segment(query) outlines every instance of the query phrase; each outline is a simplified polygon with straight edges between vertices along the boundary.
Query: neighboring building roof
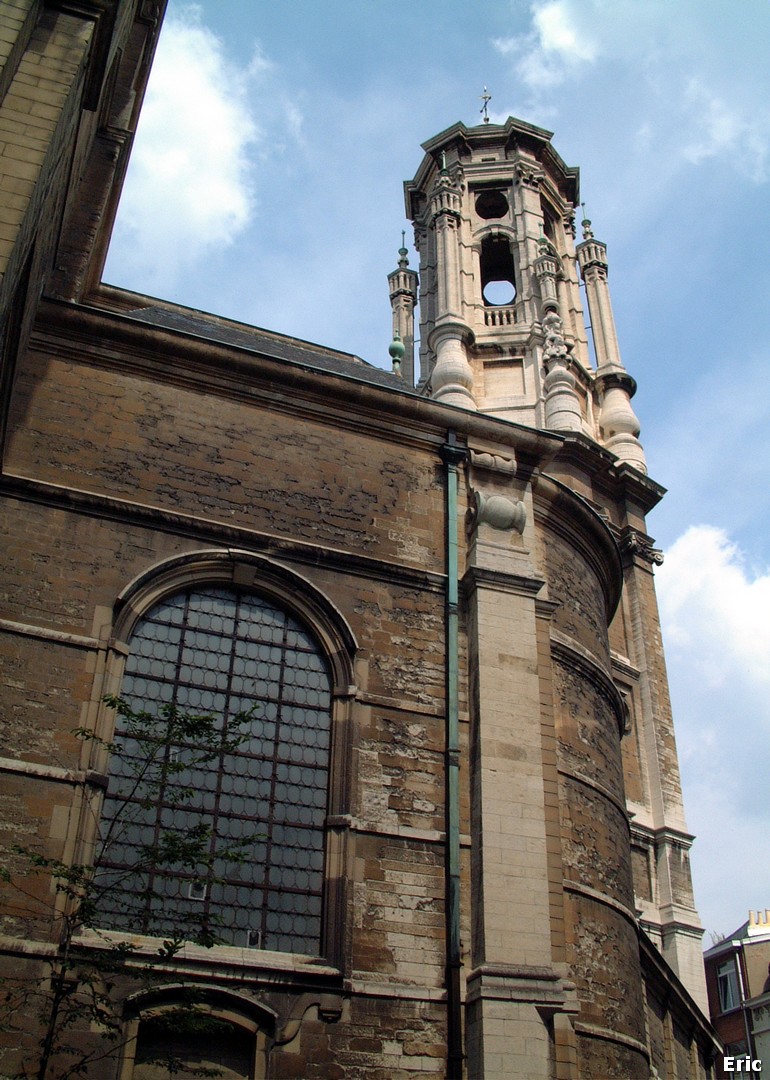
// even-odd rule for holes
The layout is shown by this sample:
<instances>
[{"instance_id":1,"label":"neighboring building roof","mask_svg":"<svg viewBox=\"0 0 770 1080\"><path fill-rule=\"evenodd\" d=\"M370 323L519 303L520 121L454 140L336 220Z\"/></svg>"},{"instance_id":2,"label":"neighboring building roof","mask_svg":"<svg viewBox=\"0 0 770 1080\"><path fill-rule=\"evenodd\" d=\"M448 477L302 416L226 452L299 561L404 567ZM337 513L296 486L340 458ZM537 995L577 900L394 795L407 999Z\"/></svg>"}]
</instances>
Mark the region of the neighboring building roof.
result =
<instances>
[{"instance_id":1,"label":"neighboring building roof","mask_svg":"<svg viewBox=\"0 0 770 1080\"><path fill-rule=\"evenodd\" d=\"M739 942L747 942L770 941L770 909L763 911L749 913L749 919L742 924L733 932L711 946L704 954L704 959L710 959L717 956Z\"/></svg>"}]
</instances>

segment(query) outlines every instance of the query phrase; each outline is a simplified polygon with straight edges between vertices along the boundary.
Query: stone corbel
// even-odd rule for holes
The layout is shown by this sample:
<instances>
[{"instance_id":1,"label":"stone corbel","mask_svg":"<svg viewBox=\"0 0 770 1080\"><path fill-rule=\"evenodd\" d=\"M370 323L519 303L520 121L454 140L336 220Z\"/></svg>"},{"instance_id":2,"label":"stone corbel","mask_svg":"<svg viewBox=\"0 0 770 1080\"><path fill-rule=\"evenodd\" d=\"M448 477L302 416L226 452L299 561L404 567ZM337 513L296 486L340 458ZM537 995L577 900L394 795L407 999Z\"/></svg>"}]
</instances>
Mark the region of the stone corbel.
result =
<instances>
[{"instance_id":1,"label":"stone corbel","mask_svg":"<svg viewBox=\"0 0 770 1080\"><path fill-rule=\"evenodd\" d=\"M506 491L516 474L516 460L514 455L500 455L471 449L468 473L468 483L471 500L471 513L470 530L475 531L481 525L487 525L497 530L523 533L527 518L524 503L514 498Z\"/></svg>"},{"instance_id":2,"label":"stone corbel","mask_svg":"<svg viewBox=\"0 0 770 1080\"><path fill-rule=\"evenodd\" d=\"M662 565L664 558L662 551L654 547L654 539L636 529L630 528L625 529L619 540L619 546L622 554L627 554L633 557L637 557L653 565Z\"/></svg>"},{"instance_id":3,"label":"stone corbel","mask_svg":"<svg viewBox=\"0 0 770 1080\"><path fill-rule=\"evenodd\" d=\"M308 1011L315 1006L318 1011L319 1018L328 1024L338 1022L342 1014L343 1006L343 999L341 994L333 993L304 993L294 1002L289 1015L283 1024L278 1027L274 1040L274 1046L288 1046L299 1034L303 1022Z\"/></svg>"},{"instance_id":4,"label":"stone corbel","mask_svg":"<svg viewBox=\"0 0 770 1080\"><path fill-rule=\"evenodd\" d=\"M533 190L539 190L540 184L544 180L545 176L544 172L536 166L527 162L520 161L515 164L515 172L519 183Z\"/></svg>"}]
</instances>

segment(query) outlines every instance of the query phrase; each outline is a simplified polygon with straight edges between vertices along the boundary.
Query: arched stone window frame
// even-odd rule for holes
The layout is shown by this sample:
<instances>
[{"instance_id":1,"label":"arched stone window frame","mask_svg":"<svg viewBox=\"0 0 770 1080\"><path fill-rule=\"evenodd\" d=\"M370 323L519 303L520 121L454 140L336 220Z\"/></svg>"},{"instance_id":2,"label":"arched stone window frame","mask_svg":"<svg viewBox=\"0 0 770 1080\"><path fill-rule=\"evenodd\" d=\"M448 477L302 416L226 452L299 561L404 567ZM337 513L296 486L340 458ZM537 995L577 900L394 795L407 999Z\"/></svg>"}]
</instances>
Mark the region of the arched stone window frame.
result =
<instances>
[{"instance_id":1,"label":"arched stone window frame","mask_svg":"<svg viewBox=\"0 0 770 1080\"><path fill-rule=\"evenodd\" d=\"M85 725L93 728L99 740L108 742L113 738L115 713L102 703L105 693L119 696L132 632L137 623L160 601L182 591L219 585L258 594L282 607L312 630L328 663L331 682L331 735L325 854L324 889L320 957L340 971L344 962L344 930L346 923L346 863L350 807L351 709L356 690L353 673L358 644L343 614L311 581L283 564L263 556L236 549L212 549L173 557L153 565L123 588L115 602L109 644L105 650L102 670L96 672L91 714ZM83 766L88 777L105 777L101 784L91 785L81 810L78 843L85 862L94 857L103 792L109 767L108 756L97 741L85 744ZM257 966L272 955L265 950L253 958ZM212 958L229 947L213 947Z\"/></svg>"},{"instance_id":2,"label":"arched stone window frame","mask_svg":"<svg viewBox=\"0 0 770 1080\"><path fill-rule=\"evenodd\" d=\"M512 284L515 292L513 299L509 305L502 305L515 308L522 300L522 284L518 248L518 234L515 224L510 224L500 221L493 221L474 229L472 248L474 264L474 278L477 283L476 303L482 309L496 306L485 301L483 279L482 254L485 241L503 240L508 243L514 271Z\"/></svg>"},{"instance_id":3,"label":"arched stone window frame","mask_svg":"<svg viewBox=\"0 0 770 1080\"><path fill-rule=\"evenodd\" d=\"M271 1009L247 996L217 987L206 986L199 988L195 1008L218 1020L228 1023L241 1030L254 1041L250 1080L262 1080L267 1076L268 1056L277 1026L277 1016ZM142 1021L189 1003L190 985L171 983L132 995L124 1003L124 1039L118 1080L134 1080L138 1040Z\"/></svg>"}]
</instances>

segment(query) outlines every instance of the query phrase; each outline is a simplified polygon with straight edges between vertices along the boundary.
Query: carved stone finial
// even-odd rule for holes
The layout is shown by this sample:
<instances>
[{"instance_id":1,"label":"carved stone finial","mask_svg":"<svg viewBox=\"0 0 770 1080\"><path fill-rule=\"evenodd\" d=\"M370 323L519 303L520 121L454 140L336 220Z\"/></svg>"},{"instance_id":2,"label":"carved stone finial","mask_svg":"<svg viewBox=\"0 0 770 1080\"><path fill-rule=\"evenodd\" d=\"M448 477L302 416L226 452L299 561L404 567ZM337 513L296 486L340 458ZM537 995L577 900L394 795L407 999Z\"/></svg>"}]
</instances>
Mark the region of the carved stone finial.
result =
<instances>
[{"instance_id":1,"label":"carved stone finial","mask_svg":"<svg viewBox=\"0 0 770 1080\"><path fill-rule=\"evenodd\" d=\"M398 251L399 257L399 269L407 269L409 265L408 250L405 245L405 230L402 230L402 244Z\"/></svg>"},{"instance_id":2,"label":"carved stone finial","mask_svg":"<svg viewBox=\"0 0 770 1080\"><path fill-rule=\"evenodd\" d=\"M402 364L406 350L398 330L396 330L392 341L389 347L389 353L392 363L392 370L394 374L401 376L402 372Z\"/></svg>"}]
</instances>

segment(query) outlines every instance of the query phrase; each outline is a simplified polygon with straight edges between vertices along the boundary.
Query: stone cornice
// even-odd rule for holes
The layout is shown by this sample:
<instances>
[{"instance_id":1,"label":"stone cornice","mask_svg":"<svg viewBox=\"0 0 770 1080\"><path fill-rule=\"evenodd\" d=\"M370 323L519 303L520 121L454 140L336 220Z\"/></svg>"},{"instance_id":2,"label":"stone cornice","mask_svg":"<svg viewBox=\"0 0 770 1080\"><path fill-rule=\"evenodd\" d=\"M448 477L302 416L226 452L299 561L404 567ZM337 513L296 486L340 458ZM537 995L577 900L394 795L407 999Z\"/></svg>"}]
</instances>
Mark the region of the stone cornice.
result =
<instances>
[{"instance_id":1,"label":"stone cornice","mask_svg":"<svg viewBox=\"0 0 770 1080\"><path fill-rule=\"evenodd\" d=\"M483 963L471 970L466 979L468 1004L481 1000L490 1001L523 1002L534 1005L542 1013L550 1014L554 1011L577 1013L578 1009L574 983L565 979L559 972L550 967L521 964L514 965L495 963Z\"/></svg>"},{"instance_id":2,"label":"stone cornice","mask_svg":"<svg viewBox=\"0 0 770 1080\"><path fill-rule=\"evenodd\" d=\"M404 191L407 217L413 220L416 210L416 196L429 182L432 174L437 168L436 162L442 150L456 149L460 158L469 159L473 147L482 149L486 146L505 146L511 155L523 151L532 156L531 164L538 167L555 185L562 200L575 207L579 204L579 170L566 164L551 144L552 132L513 117L508 117L504 124L485 124L468 127L462 122L455 123L422 144L425 155L413 180L404 182ZM466 167L469 177L476 164L468 163ZM486 171L491 163L480 163L478 168Z\"/></svg>"},{"instance_id":3,"label":"stone cornice","mask_svg":"<svg viewBox=\"0 0 770 1080\"><path fill-rule=\"evenodd\" d=\"M186 942L170 964L156 964L159 973L167 973L176 979L203 974L222 984L240 984L247 970L249 982L257 986L265 985L272 987L283 984L290 988L314 986L342 987L343 973L323 958L222 945L215 945L209 948ZM73 947L78 950L102 949L128 941L133 950L132 962L140 966L146 963L146 957L157 957L158 938L107 930L85 930L73 941Z\"/></svg>"},{"instance_id":4,"label":"stone cornice","mask_svg":"<svg viewBox=\"0 0 770 1080\"><path fill-rule=\"evenodd\" d=\"M481 588L531 598L535 598L545 583L542 579L532 578L481 567L470 566L466 571L461 580L461 586L466 596Z\"/></svg>"},{"instance_id":5,"label":"stone cornice","mask_svg":"<svg viewBox=\"0 0 770 1080\"><path fill-rule=\"evenodd\" d=\"M629 817L628 810L621 800L615 795L605 786L579 772L574 769L568 769L561 767L557 770L561 776L580 784L588 788L612 804L627 822Z\"/></svg>"},{"instance_id":6,"label":"stone cornice","mask_svg":"<svg viewBox=\"0 0 770 1080\"><path fill-rule=\"evenodd\" d=\"M99 788L107 788L107 777L92 770L86 771L42 764L42 763L2 757L0 761L0 772L21 776L31 777L40 780L56 783L62 783L78 786L88 783Z\"/></svg>"},{"instance_id":7,"label":"stone cornice","mask_svg":"<svg viewBox=\"0 0 770 1080\"><path fill-rule=\"evenodd\" d=\"M576 1032L584 1036L600 1039L629 1048L641 1054L648 1062L650 1055L648 1047L643 1043L629 1035L593 1024L582 1022L576 1022L574 1026Z\"/></svg>"},{"instance_id":8,"label":"stone cornice","mask_svg":"<svg viewBox=\"0 0 770 1080\"><path fill-rule=\"evenodd\" d=\"M555 627L551 627L551 651L567 665L579 670L603 695L620 717L625 717L626 707L622 695L615 684L610 673L604 665L596 656L561 632Z\"/></svg>"},{"instance_id":9,"label":"stone cornice","mask_svg":"<svg viewBox=\"0 0 770 1080\"><path fill-rule=\"evenodd\" d=\"M690 849L695 839L694 835L669 826L658 827L641 822L635 815L639 813L646 814L646 808L639 807L635 811L633 802L631 811L632 817L631 828L632 834L640 840L644 840L646 843L658 845L665 844L675 845L686 850Z\"/></svg>"},{"instance_id":10,"label":"stone cornice","mask_svg":"<svg viewBox=\"0 0 770 1080\"><path fill-rule=\"evenodd\" d=\"M100 641L95 638L63 631L54 628L24 623L9 619L0 618L0 631L20 636L27 636L57 644L61 644L88 650L97 650L100 646Z\"/></svg>"},{"instance_id":11,"label":"stone cornice","mask_svg":"<svg viewBox=\"0 0 770 1080\"><path fill-rule=\"evenodd\" d=\"M158 305L198 320L211 318L211 337L176 327L154 325L123 312L47 298L41 303L40 316L34 331L33 346L42 351L68 357L74 363L92 365L222 397L257 402L261 407L338 425L347 429L435 452L444 441L450 427L463 437L515 448L516 455L543 469L560 450L562 436L480 413L441 404L395 383L386 385L365 378L371 367L356 357L269 333L264 341L307 347L308 360L287 359L247 345L223 342L215 337L218 324L248 332L256 329L170 305ZM315 349L320 355L360 363L361 375L325 369L311 363ZM126 303L151 306L151 299L134 294L122 294ZM119 309L120 293L110 289L109 297Z\"/></svg>"},{"instance_id":12,"label":"stone cornice","mask_svg":"<svg viewBox=\"0 0 770 1080\"><path fill-rule=\"evenodd\" d=\"M443 592L445 577L441 574L304 541L285 538L211 519L206 520L194 515L171 511L151 505L7 474L0 478L0 495L57 507L74 513L126 523L141 528L160 529L200 541L212 541L223 545L224 550L233 545L256 553L285 558L301 564L342 569L346 572L378 580L389 578L406 586Z\"/></svg>"},{"instance_id":13,"label":"stone cornice","mask_svg":"<svg viewBox=\"0 0 770 1080\"><path fill-rule=\"evenodd\" d=\"M628 658L624 657L613 651L611 654L611 664L613 677L619 677L624 678L634 683L638 682L641 676L639 668L632 664Z\"/></svg>"},{"instance_id":14,"label":"stone cornice","mask_svg":"<svg viewBox=\"0 0 770 1080\"><path fill-rule=\"evenodd\" d=\"M592 482L598 492L606 493L607 497L616 500L623 498L637 505L643 514L647 513L662 499L666 489L635 468L619 461L616 456L582 433L571 433L564 436L564 444L555 463L556 469L563 462L565 466L575 466L591 476Z\"/></svg>"}]
</instances>

